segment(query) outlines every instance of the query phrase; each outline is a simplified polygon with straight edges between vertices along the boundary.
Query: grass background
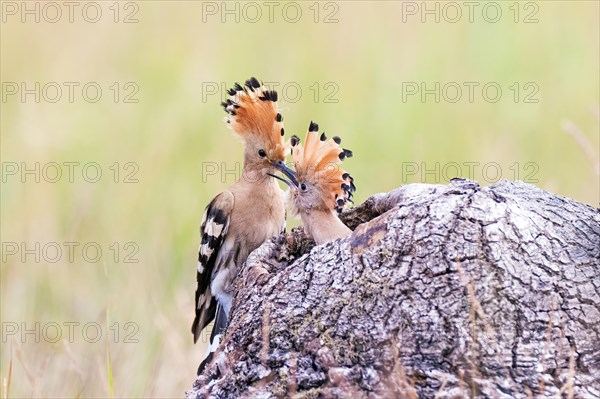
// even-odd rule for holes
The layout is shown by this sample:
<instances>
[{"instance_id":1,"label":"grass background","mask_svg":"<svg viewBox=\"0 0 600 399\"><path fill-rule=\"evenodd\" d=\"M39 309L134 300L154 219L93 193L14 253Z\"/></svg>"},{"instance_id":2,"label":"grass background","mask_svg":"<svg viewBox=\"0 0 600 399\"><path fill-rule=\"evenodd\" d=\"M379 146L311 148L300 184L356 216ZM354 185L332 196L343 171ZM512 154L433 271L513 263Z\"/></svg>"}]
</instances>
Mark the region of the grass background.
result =
<instances>
[{"instance_id":1,"label":"grass background","mask_svg":"<svg viewBox=\"0 0 600 399\"><path fill-rule=\"evenodd\" d=\"M356 202L411 182L445 183L456 175L473 178L486 185L502 178L526 180L550 191L597 206L600 200L598 167L599 127L599 2L590 1L499 2L502 15L496 24L484 20L481 2L469 22L468 8L461 6L462 19L452 24L455 13L446 3L427 2L428 9L438 6L440 19L422 12L422 2L411 3L419 9L416 15L406 14L407 2L379 2L277 3L270 23L268 7L258 1L262 16L257 20L256 7L230 1L226 6L234 14L222 14L223 2L147 1L118 5L120 22L114 23L113 2L99 2L103 17L95 24L82 19L82 2L69 23L67 8L57 23L10 15L4 7L1 31L1 81L28 84L56 82L63 87L63 96L57 103L16 95L1 99L1 154L3 165L1 197L1 238L2 242L1 291L2 332L0 374L3 381L10 379L10 397L180 397L192 382L205 345L193 345L189 328L192 320L199 219L207 202L236 179L233 171L241 155L241 145L225 126L219 104L228 86L252 76L278 85L286 132L303 137L312 118L330 135L339 135L356 156L344 164L357 180ZM8 164L33 168L36 162L62 164L62 177L55 183L5 172ZM403 97L403 89L412 82L432 87L455 82L464 89L460 100L452 104L453 90L436 102L433 95ZM56 263L51 251L36 262L33 255L7 255L7 242L31 248L57 242L64 254ZM97 183L86 182L81 175L82 165L96 161L103 174ZM98 102L84 101L80 87L94 81L104 90ZM96 243L103 251L98 263L85 261L81 249L85 243ZM491 81L503 89L496 103L485 101L480 88ZM127 81L137 85L136 103L124 103ZM127 162L137 164L136 183L124 183ZM523 102L528 81L538 88L534 103ZM64 162L80 162L70 183ZM72 261L67 258L65 242L78 242ZM78 82L72 103L63 82ZM464 82L478 82L471 103ZM134 242L136 263L123 262ZM97 343L95 329L82 330L89 323L102 329ZM114 102L113 82L119 82L119 101ZM118 183L110 166L119 162ZM220 167L214 176L205 172L216 163ZM515 81L521 89L519 101L514 100ZM121 22L134 11L135 24ZM116 242L120 251L118 260L110 246ZM33 331L39 322L39 333L24 334L23 327ZM56 340L54 322L60 326L61 337ZM71 340L66 323L75 323ZM522 22L532 12L535 23ZM293 23L298 7L303 14ZM18 334L7 334L16 325ZM515 23L515 7L521 11Z\"/></svg>"}]
</instances>

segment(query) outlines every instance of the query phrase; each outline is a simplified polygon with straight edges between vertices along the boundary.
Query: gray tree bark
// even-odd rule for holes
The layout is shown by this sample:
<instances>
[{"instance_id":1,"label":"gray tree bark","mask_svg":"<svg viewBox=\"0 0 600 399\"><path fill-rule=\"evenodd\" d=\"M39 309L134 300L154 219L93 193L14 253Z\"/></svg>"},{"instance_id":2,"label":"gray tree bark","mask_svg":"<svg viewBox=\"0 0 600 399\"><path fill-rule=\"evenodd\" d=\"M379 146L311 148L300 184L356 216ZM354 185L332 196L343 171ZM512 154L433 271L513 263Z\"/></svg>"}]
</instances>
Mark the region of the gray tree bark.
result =
<instances>
[{"instance_id":1,"label":"gray tree bark","mask_svg":"<svg viewBox=\"0 0 600 399\"><path fill-rule=\"evenodd\" d=\"M411 184L371 198L340 216L355 232L346 239L317 246L298 229L267 242L251 254L237 280L236 294L226 335L212 364L197 378L187 398L516 398L539 397L600 398L600 213L597 209L523 183L503 181L485 188L470 180L456 179L448 185Z\"/></svg>"}]
</instances>

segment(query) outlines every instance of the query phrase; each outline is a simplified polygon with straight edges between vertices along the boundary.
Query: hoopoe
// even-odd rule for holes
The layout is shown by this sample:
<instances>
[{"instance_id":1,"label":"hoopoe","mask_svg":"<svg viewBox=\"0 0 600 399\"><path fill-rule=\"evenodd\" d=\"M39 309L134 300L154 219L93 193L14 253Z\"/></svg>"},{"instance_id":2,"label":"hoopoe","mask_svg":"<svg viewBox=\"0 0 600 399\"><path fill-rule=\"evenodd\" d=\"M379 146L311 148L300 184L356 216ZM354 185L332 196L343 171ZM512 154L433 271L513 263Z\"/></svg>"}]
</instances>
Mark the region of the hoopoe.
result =
<instances>
[{"instance_id":1,"label":"hoopoe","mask_svg":"<svg viewBox=\"0 0 600 399\"><path fill-rule=\"evenodd\" d=\"M227 123L244 141L244 162L242 177L227 190L216 196L205 209L200 228L201 242L199 248L197 278L197 288L195 296L196 312L192 327L195 343L203 329L215 318L215 323L211 334L209 352L198 368L199 375L210 360L225 330L232 300L233 279L249 254L269 238L285 230L285 215L284 194L273 177L275 172L285 167L286 144L283 138L284 132L282 117L277 108L277 92L266 90L255 77L245 81L245 88L238 83L228 91L229 99L221 104L228 114Z\"/></svg>"},{"instance_id":2,"label":"hoopoe","mask_svg":"<svg viewBox=\"0 0 600 399\"><path fill-rule=\"evenodd\" d=\"M341 222L336 213L342 210L347 203L351 201L352 194L356 189L353 178L338 166L343 159L352 157L352 151L340 147L341 139L337 136L328 140L324 132L319 136L318 125L311 121L303 148L297 135L291 137L291 151L294 164L295 174L285 169L281 171L291 180L285 182L291 187L288 193L288 201L292 215L300 215L306 233L312 237L318 245L339 238L345 237L351 234L351 230Z\"/></svg>"}]
</instances>

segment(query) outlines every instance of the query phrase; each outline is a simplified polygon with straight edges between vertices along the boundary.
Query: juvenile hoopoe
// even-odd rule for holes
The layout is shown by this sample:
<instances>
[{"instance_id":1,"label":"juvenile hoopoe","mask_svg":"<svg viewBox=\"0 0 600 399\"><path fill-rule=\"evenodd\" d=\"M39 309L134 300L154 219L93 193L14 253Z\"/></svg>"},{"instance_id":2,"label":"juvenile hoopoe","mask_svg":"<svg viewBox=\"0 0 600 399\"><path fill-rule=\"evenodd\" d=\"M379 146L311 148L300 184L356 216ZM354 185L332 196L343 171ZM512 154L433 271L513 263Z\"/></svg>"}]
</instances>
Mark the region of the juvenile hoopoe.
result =
<instances>
[{"instance_id":1,"label":"juvenile hoopoe","mask_svg":"<svg viewBox=\"0 0 600 399\"><path fill-rule=\"evenodd\" d=\"M339 167L339 163L346 158L352 157L352 151L340 147L341 139L337 136L328 140L325 133L319 134L317 124L311 121L303 148L297 136L291 137L292 155L295 171L295 175L284 169L282 171L290 180L288 184L290 188L288 195L290 210L293 215L300 214L306 233L312 237L318 245L339 238L345 237L351 234L351 230L341 222L336 213L342 210L345 205L351 201L352 194L356 189L353 178L346 172Z\"/></svg>"},{"instance_id":2,"label":"juvenile hoopoe","mask_svg":"<svg viewBox=\"0 0 600 399\"><path fill-rule=\"evenodd\" d=\"M277 170L285 169L286 144L283 138L284 132L282 117L277 108L277 93L262 86L255 77L245 81L245 88L238 83L228 91L229 99L221 104L228 114L227 123L244 141L244 162L242 177L227 190L216 196L205 209L200 228L201 242L199 248L197 278L197 288L195 296L196 312L192 327L195 343L203 329L215 318L215 323L211 335L208 355L198 368L198 375L210 360L225 330L232 299L233 280L249 254L266 240L285 229L285 215L284 194L273 177Z\"/></svg>"}]
</instances>

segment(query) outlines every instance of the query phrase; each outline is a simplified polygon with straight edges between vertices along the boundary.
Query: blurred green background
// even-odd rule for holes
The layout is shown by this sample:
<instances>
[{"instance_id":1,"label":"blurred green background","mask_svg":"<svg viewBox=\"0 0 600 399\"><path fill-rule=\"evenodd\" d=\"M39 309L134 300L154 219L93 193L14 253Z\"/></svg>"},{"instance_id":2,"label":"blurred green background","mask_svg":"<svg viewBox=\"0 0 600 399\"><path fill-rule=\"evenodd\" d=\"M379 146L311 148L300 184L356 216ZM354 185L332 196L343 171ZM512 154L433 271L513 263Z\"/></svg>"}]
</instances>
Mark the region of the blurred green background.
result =
<instances>
[{"instance_id":1,"label":"blurred green background","mask_svg":"<svg viewBox=\"0 0 600 399\"><path fill-rule=\"evenodd\" d=\"M599 3L590 1L476 2L472 10L462 3L428 2L240 2L147 1L141 2L76 2L72 11L60 2L58 11L39 2L3 2L1 34L1 156L2 160L1 227L2 253L1 284L2 341L0 378L11 385L9 397L180 397L193 381L196 368L204 353L204 344L193 345L191 333L199 221L205 204L234 180L242 146L226 127L219 103L232 83L256 76L279 91L286 132L304 137L309 120L316 120L329 135L340 135L355 156L343 165L356 177L358 204L371 195L413 182L442 183L459 174L488 185L502 178L523 180L594 206L599 204Z\"/></svg>"}]
</instances>

